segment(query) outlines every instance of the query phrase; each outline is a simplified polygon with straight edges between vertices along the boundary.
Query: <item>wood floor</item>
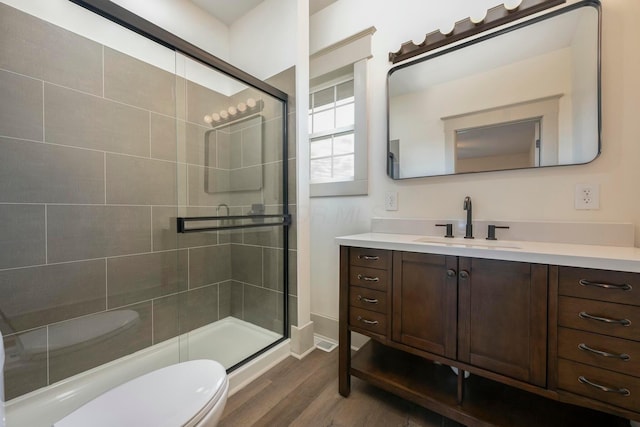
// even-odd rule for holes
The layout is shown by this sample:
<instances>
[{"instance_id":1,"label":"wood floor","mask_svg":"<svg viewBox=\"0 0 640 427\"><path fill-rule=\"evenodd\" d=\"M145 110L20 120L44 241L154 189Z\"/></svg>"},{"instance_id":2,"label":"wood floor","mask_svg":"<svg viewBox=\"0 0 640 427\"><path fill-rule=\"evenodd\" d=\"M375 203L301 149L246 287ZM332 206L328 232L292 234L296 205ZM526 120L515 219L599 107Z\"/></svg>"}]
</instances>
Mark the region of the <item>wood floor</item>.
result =
<instances>
[{"instance_id":1,"label":"wood floor","mask_svg":"<svg viewBox=\"0 0 640 427\"><path fill-rule=\"evenodd\" d=\"M301 426L387 427L397 426L416 427L456 427L460 425L420 407L374 387L352 376L352 390L349 398L344 398L338 394L338 353L337 349L329 353L317 349L301 361L290 357L228 399L220 427L239 426L243 427L256 426L278 427L283 426Z\"/></svg>"}]
</instances>

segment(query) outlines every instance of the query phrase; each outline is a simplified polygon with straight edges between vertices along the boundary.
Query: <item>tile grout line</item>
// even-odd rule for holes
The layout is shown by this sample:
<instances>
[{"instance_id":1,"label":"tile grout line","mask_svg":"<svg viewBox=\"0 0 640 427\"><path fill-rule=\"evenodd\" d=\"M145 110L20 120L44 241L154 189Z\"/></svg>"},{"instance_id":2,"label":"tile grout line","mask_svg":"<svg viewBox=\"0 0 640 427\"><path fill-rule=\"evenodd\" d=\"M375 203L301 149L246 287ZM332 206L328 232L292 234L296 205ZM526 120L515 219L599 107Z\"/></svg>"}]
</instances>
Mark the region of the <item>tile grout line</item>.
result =
<instances>
[{"instance_id":1,"label":"tile grout line","mask_svg":"<svg viewBox=\"0 0 640 427\"><path fill-rule=\"evenodd\" d=\"M107 157L106 159L107 153L103 151L103 171L104 191L104 204L106 207L107 203Z\"/></svg>"},{"instance_id":2,"label":"tile grout line","mask_svg":"<svg viewBox=\"0 0 640 427\"><path fill-rule=\"evenodd\" d=\"M50 325L46 325L46 358L47 364L46 362L47 370L47 385L51 385L50 378L50 350L49 333Z\"/></svg>"},{"instance_id":3,"label":"tile grout line","mask_svg":"<svg viewBox=\"0 0 640 427\"><path fill-rule=\"evenodd\" d=\"M49 265L48 254L48 205L44 203L44 235L45 257L45 265Z\"/></svg>"},{"instance_id":4,"label":"tile grout line","mask_svg":"<svg viewBox=\"0 0 640 427\"><path fill-rule=\"evenodd\" d=\"M46 134L45 128L46 130L45 121L45 82L43 79L42 84L42 135L42 142L46 142Z\"/></svg>"},{"instance_id":5,"label":"tile grout line","mask_svg":"<svg viewBox=\"0 0 640 427\"><path fill-rule=\"evenodd\" d=\"M108 299L108 259L104 257L105 267L105 310L109 310Z\"/></svg>"}]
</instances>

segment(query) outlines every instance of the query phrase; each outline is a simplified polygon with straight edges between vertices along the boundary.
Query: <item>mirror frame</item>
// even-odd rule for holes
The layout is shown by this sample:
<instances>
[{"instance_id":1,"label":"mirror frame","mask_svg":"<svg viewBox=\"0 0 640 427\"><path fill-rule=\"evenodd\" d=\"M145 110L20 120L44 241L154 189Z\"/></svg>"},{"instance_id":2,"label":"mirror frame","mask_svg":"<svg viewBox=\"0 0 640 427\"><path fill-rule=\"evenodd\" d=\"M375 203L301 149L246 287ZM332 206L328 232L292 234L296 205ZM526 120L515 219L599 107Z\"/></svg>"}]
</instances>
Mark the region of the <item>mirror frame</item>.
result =
<instances>
[{"instance_id":1,"label":"mirror frame","mask_svg":"<svg viewBox=\"0 0 640 427\"><path fill-rule=\"evenodd\" d=\"M387 155L386 164L388 177L395 180L451 176L479 173L495 172L569 166L575 166L589 164L600 156L602 148L602 108L601 73L601 61L602 17L601 4L599 0L583 0L578 2L526 20L489 33L453 46L402 64L392 67L387 74L386 88L387 104ZM590 161L582 163L562 164L537 167L513 168L479 171L459 172L447 174L415 176L400 178L393 178L393 162L391 154L390 118L390 78L393 73L403 69L483 42L498 36L503 35L554 17L584 7L593 7L597 14L597 32L596 36L597 42L596 62L597 120L597 153Z\"/></svg>"}]
</instances>

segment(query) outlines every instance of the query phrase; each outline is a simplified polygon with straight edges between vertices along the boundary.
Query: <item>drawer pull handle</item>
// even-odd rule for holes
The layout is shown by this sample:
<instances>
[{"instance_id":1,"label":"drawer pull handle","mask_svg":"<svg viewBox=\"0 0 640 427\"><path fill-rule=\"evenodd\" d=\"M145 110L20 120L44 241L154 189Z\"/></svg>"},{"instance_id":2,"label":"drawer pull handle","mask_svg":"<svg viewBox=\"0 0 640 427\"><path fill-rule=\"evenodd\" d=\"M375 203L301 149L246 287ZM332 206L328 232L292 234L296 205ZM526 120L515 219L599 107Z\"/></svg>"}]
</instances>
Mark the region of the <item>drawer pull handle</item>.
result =
<instances>
[{"instance_id":1,"label":"drawer pull handle","mask_svg":"<svg viewBox=\"0 0 640 427\"><path fill-rule=\"evenodd\" d=\"M358 316L357 320L368 325L377 325L379 322L376 320L371 320L365 319L360 316Z\"/></svg>"},{"instance_id":2,"label":"drawer pull handle","mask_svg":"<svg viewBox=\"0 0 640 427\"><path fill-rule=\"evenodd\" d=\"M363 276L365 275L359 274L357 275L358 279L361 280L369 282L378 282L380 279L377 277Z\"/></svg>"},{"instance_id":3,"label":"drawer pull handle","mask_svg":"<svg viewBox=\"0 0 640 427\"><path fill-rule=\"evenodd\" d=\"M612 284L608 283L592 282L584 279L580 279L579 284L583 286L589 286L602 288L607 289L613 289L618 290L629 291L633 289L631 285L627 284Z\"/></svg>"},{"instance_id":4,"label":"drawer pull handle","mask_svg":"<svg viewBox=\"0 0 640 427\"><path fill-rule=\"evenodd\" d=\"M629 326L631 325L631 321L627 319L613 319L595 316L589 314L583 311L583 312L578 313L580 318L593 320L610 324L617 324L623 326Z\"/></svg>"},{"instance_id":5,"label":"drawer pull handle","mask_svg":"<svg viewBox=\"0 0 640 427\"><path fill-rule=\"evenodd\" d=\"M379 256L365 255L358 255L357 258L359 259L375 261L379 260Z\"/></svg>"},{"instance_id":6,"label":"drawer pull handle","mask_svg":"<svg viewBox=\"0 0 640 427\"><path fill-rule=\"evenodd\" d=\"M620 359L624 361L629 361L631 357L627 354L619 354L611 353L591 348L585 344L583 343L582 343L578 345L578 349L585 351L591 352L599 355L604 357L615 358Z\"/></svg>"},{"instance_id":7,"label":"drawer pull handle","mask_svg":"<svg viewBox=\"0 0 640 427\"><path fill-rule=\"evenodd\" d=\"M360 295L358 295L357 299L359 300L357 301L362 301L366 303L373 304L378 304L378 299L375 299L363 297Z\"/></svg>"},{"instance_id":8,"label":"drawer pull handle","mask_svg":"<svg viewBox=\"0 0 640 427\"><path fill-rule=\"evenodd\" d=\"M625 396L630 396L631 392L625 388L618 388L620 389L611 388L595 383L582 376L581 375L578 379L580 383L586 384L598 389L604 392L610 393L614 393L619 394Z\"/></svg>"}]
</instances>

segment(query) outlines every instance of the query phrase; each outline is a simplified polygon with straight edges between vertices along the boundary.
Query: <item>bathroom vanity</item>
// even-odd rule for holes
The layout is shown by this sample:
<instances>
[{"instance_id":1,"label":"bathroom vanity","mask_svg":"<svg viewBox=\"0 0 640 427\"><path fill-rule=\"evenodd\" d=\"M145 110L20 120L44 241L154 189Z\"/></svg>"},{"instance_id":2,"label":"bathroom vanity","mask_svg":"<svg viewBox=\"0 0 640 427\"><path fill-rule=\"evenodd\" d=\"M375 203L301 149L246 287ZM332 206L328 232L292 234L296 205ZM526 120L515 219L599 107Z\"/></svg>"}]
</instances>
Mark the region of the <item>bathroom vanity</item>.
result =
<instances>
[{"instance_id":1,"label":"bathroom vanity","mask_svg":"<svg viewBox=\"0 0 640 427\"><path fill-rule=\"evenodd\" d=\"M450 239L407 234L366 233L336 239L340 245L340 395L349 396L352 375L466 425L569 426L629 426L628 419L640 420L640 252L639 248L541 242ZM357 332L372 338L356 352L351 351L351 332Z\"/></svg>"}]
</instances>

